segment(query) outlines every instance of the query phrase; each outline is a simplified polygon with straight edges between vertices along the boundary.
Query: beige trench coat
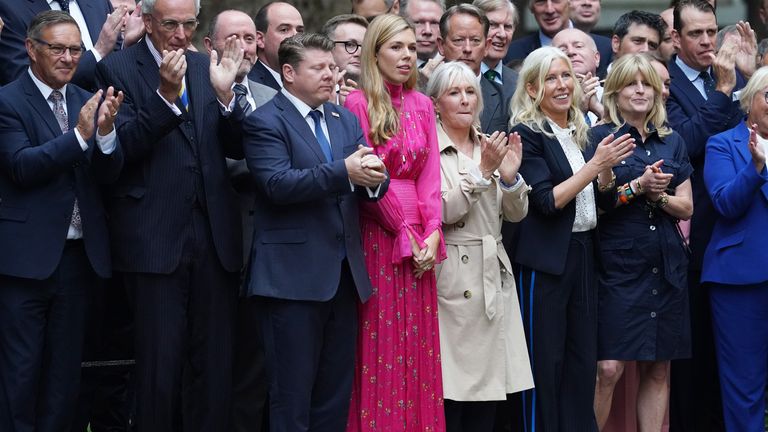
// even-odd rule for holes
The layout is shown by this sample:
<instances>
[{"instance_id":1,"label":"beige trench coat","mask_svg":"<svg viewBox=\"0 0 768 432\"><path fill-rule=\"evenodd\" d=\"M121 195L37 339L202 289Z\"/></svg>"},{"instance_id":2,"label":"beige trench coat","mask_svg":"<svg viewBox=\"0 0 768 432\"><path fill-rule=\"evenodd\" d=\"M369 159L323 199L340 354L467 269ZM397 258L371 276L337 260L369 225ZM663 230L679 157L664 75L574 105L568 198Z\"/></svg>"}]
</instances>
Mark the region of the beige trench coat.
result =
<instances>
[{"instance_id":1,"label":"beige trench coat","mask_svg":"<svg viewBox=\"0 0 768 432\"><path fill-rule=\"evenodd\" d=\"M448 257L437 267L438 309L444 397L456 401L481 401L504 400L507 394L533 388L533 380L512 268L501 241L502 218L516 223L527 215L529 187L523 180L510 189L501 188L497 172L486 186L477 181L470 171L479 173L480 145L476 144L473 160L457 150L439 124L438 137L441 154L442 204L443 229Z\"/></svg>"}]
</instances>

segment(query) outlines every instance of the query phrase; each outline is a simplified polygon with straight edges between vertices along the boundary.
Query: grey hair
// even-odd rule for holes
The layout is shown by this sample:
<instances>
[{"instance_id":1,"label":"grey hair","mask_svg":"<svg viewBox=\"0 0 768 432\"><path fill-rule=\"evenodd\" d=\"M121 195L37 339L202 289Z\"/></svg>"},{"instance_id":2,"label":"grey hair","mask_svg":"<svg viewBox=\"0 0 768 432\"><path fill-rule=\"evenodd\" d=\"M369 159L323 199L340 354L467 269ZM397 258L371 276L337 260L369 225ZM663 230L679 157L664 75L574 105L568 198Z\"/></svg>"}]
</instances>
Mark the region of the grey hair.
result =
<instances>
[{"instance_id":1,"label":"grey hair","mask_svg":"<svg viewBox=\"0 0 768 432\"><path fill-rule=\"evenodd\" d=\"M142 0L142 4L141 8L142 14L151 14L154 10L155 4L157 0ZM195 6L195 15L197 16L200 11L200 0L194 0Z\"/></svg>"},{"instance_id":2,"label":"grey hair","mask_svg":"<svg viewBox=\"0 0 768 432\"><path fill-rule=\"evenodd\" d=\"M507 7L512 15L512 23L515 28L519 25L520 17L519 13L516 7L512 1L508 0L475 0L471 3L480 9L487 14L494 11Z\"/></svg>"},{"instance_id":3,"label":"grey hair","mask_svg":"<svg viewBox=\"0 0 768 432\"><path fill-rule=\"evenodd\" d=\"M410 20L410 16L408 15L407 10L408 4L410 0L400 0L399 5L399 12L400 16ZM415 0L418 1L430 1L437 4L441 7L442 11L446 11L446 5L445 0Z\"/></svg>"},{"instance_id":4,"label":"grey hair","mask_svg":"<svg viewBox=\"0 0 768 432\"><path fill-rule=\"evenodd\" d=\"M29 26L27 32L27 38L34 40L36 39L40 39L43 30L51 26L62 24L71 24L78 28L78 32L80 32L79 27L74 19L70 14L59 10L48 10L40 13L34 17Z\"/></svg>"},{"instance_id":5,"label":"grey hair","mask_svg":"<svg viewBox=\"0 0 768 432\"><path fill-rule=\"evenodd\" d=\"M744 88L742 89L740 97L740 106L743 112L748 114L752 104L754 97L760 96L760 91L767 87L768 87L768 66L763 66L756 71L749 80Z\"/></svg>"},{"instance_id":6,"label":"grey hair","mask_svg":"<svg viewBox=\"0 0 768 432\"><path fill-rule=\"evenodd\" d=\"M442 96L447 90L454 86L464 83L470 84L474 89L478 99L477 106L473 115L473 126L479 129L480 125L480 114L483 108L482 92L475 73L465 63L454 61L441 64L432 74L426 86L426 94L435 100Z\"/></svg>"}]
</instances>

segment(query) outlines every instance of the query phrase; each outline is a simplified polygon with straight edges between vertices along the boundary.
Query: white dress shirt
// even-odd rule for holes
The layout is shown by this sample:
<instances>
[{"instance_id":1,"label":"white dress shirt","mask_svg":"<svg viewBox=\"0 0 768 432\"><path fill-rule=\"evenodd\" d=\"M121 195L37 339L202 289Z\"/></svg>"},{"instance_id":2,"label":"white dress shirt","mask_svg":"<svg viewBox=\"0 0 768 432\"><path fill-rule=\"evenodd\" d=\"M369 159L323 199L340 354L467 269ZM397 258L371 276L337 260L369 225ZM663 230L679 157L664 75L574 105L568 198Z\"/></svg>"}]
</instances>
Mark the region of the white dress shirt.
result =
<instances>
[{"instance_id":1,"label":"white dress shirt","mask_svg":"<svg viewBox=\"0 0 768 432\"><path fill-rule=\"evenodd\" d=\"M69 9L70 16L75 20L80 30L83 45L85 46L86 50L92 51L96 61L97 62L102 59L101 55L94 49L94 44L84 17L77 1L78 0L70 0ZM58 2L54 0L47 0L49 7L53 10L62 10Z\"/></svg>"}]
</instances>

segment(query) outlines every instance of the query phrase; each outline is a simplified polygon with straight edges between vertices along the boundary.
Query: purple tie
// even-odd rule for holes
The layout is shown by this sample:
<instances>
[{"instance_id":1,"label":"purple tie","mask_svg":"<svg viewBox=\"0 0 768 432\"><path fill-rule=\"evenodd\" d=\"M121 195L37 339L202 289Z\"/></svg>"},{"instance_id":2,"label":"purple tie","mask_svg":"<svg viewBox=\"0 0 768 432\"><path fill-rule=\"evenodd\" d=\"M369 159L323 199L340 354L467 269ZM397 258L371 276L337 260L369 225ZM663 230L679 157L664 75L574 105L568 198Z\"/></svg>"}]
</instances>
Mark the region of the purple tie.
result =
<instances>
[{"instance_id":1,"label":"purple tie","mask_svg":"<svg viewBox=\"0 0 768 432\"><path fill-rule=\"evenodd\" d=\"M48 98L53 104L53 112L63 134L69 131L68 118L67 112L64 108L64 102L62 93L55 89ZM71 222L71 226L75 228L78 232L82 232L82 222L77 199L75 199Z\"/></svg>"}]
</instances>

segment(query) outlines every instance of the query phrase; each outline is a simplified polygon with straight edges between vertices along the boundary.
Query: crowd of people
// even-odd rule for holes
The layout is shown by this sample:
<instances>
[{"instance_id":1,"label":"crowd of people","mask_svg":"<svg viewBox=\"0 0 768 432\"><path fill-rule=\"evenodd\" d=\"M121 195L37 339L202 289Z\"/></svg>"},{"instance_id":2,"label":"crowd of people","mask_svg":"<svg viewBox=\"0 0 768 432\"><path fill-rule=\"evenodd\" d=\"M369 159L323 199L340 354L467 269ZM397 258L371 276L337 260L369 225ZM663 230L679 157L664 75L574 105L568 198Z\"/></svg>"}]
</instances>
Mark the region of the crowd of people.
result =
<instances>
[{"instance_id":1,"label":"crowd of people","mask_svg":"<svg viewBox=\"0 0 768 432\"><path fill-rule=\"evenodd\" d=\"M608 37L591 33L600 18L600 0L529 0L539 31L513 41L520 13L510 0L476 0L447 8L442 0L352 0L352 13L334 16L316 33L304 28L301 11L287 2L268 2L252 17L239 10L221 10L209 24L200 52L194 45L200 0L28 0L0 0L0 430L12 432L193 431L378 431L395 432L608 431L616 387L631 361L637 366L636 423L638 431L763 431L768 373L768 207L768 69L763 64L768 42L757 43L751 24L743 21L719 30L714 1L678 0L660 14L635 9L620 16Z\"/></svg>"}]
</instances>

